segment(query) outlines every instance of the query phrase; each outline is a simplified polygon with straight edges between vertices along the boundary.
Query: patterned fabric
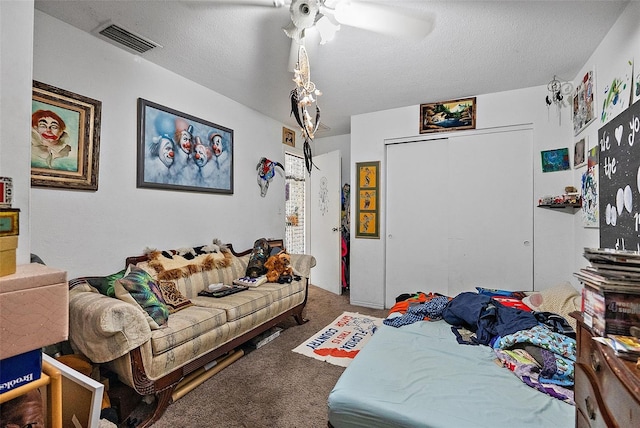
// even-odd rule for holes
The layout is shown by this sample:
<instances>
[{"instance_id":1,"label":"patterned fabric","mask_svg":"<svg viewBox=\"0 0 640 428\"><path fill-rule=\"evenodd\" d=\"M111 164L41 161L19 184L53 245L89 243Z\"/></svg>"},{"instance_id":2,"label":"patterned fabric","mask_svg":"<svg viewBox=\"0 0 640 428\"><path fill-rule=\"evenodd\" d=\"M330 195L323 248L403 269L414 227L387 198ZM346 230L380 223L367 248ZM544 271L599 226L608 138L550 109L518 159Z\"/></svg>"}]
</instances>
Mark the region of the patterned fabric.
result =
<instances>
[{"instance_id":1,"label":"patterned fabric","mask_svg":"<svg viewBox=\"0 0 640 428\"><path fill-rule=\"evenodd\" d=\"M551 374L549 369L543 372L545 376L541 375L541 381L567 386L573 385L574 373L574 363L576 359L577 349L576 340L561 334L556 333L541 325L529 329L516 332L498 339L493 346L496 349L508 349L519 343L526 343L535 345L553 353L555 357L556 370ZM545 362L546 367L552 367L549 363Z\"/></svg>"},{"instance_id":2,"label":"patterned fabric","mask_svg":"<svg viewBox=\"0 0 640 428\"><path fill-rule=\"evenodd\" d=\"M250 289L220 298L198 296L192 299L195 305L206 307L222 309L226 311L227 321L233 321L245 317L259 310L267 307L273 302L270 293L262 291L260 287L256 289Z\"/></svg>"},{"instance_id":3,"label":"patterned fabric","mask_svg":"<svg viewBox=\"0 0 640 428\"><path fill-rule=\"evenodd\" d=\"M146 271L134 266L130 266L127 274L122 278L115 281L114 286L116 297L121 300L137 305L148 315L147 320L152 330L157 329L166 324L169 316L169 311L162 297L162 293L153 279Z\"/></svg>"},{"instance_id":4,"label":"patterned fabric","mask_svg":"<svg viewBox=\"0 0 640 428\"><path fill-rule=\"evenodd\" d=\"M509 369L528 386L560 400L567 402L569 404L574 405L574 393L571 389L558 385L544 383L544 381L540 376L539 367L532 361L523 361L523 359L518 357L511 352L498 349L495 349L496 356L503 366Z\"/></svg>"},{"instance_id":5,"label":"patterned fabric","mask_svg":"<svg viewBox=\"0 0 640 428\"><path fill-rule=\"evenodd\" d=\"M140 308L120 300L105 296L95 291L88 283L74 286L69 292L69 339L73 349L86 356L95 363L105 363L126 354L131 350L149 341L152 334L144 313Z\"/></svg>"},{"instance_id":6,"label":"patterned fabric","mask_svg":"<svg viewBox=\"0 0 640 428\"><path fill-rule=\"evenodd\" d=\"M72 280L69 281L70 289L76 281L83 281L89 283L93 287L99 292L104 295L111 297L115 297L114 283L118 279L123 278L126 272L126 268L120 271L107 276L99 276L83 277Z\"/></svg>"},{"instance_id":7,"label":"patterned fabric","mask_svg":"<svg viewBox=\"0 0 640 428\"><path fill-rule=\"evenodd\" d=\"M445 296L439 296L417 305L409 306L405 314L401 316L393 318L387 318L382 322L386 325L394 327L398 327L427 319L432 320L438 320L442 318L442 314L446 306L450 300L450 298Z\"/></svg>"},{"instance_id":8,"label":"patterned fabric","mask_svg":"<svg viewBox=\"0 0 640 428\"><path fill-rule=\"evenodd\" d=\"M301 276L304 278L309 278L310 274L310 270L316 265L316 260L313 256L304 254L291 254L291 260L290 262L294 272L294 274Z\"/></svg>"},{"instance_id":9,"label":"patterned fabric","mask_svg":"<svg viewBox=\"0 0 640 428\"><path fill-rule=\"evenodd\" d=\"M227 321L225 311L220 309L199 307L200 306L191 306L179 312L175 313L170 316L167 324L164 328L153 331L151 340L153 355L155 356L177 347L202 335L207 332L225 325Z\"/></svg>"},{"instance_id":10,"label":"patterned fabric","mask_svg":"<svg viewBox=\"0 0 640 428\"><path fill-rule=\"evenodd\" d=\"M158 286L162 294L163 299L168 308L170 313L174 313L180 310L193 305L191 301L182 295L182 294L177 287L174 281L158 281Z\"/></svg>"},{"instance_id":11,"label":"patterned fabric","mask_svg":"<svg viewBox=\"0 0 640 428\"><path fill-rule=\"evenodd\" d=\"M311 269L317 262L311 255L291 255L291 263L296 274L303 276L302 280L289 283L266 283L259 287L219 299L197 296L198 292L213 283L232 284L233 280L244 276L249 258L249 254L239 257L233 256L226 267L196 272L186 277L172 280L182 296L191 301L193 305L170 315L163 328L151 330L149 323L145 321L148 316L138 304L131 304L99 294L85 281L70 289L70 340L74 348L95 362L104 363L128 385L134 387L129 350L140 348L146 374L151 379L157 379L190 362L212 350L272 319L304 301L307 281ZM140 263L136 266L144 270L154 278L156 271L146 263ZM144 395L150 391L138 391Z\"/></svg>"},{"instance_id":12,"label":"patterned fabric","mask_svg":"<svg viewBox=\"0 0 640 428\"><path fill-rule=\"evenodd\" d=\"M246 271L246 276L253 278L258 277L267 273L267 269L265 264L270 254L269 244L265 238L260 238L254 242L253 249L251 253Z\"/></svg>"}]
</instances>

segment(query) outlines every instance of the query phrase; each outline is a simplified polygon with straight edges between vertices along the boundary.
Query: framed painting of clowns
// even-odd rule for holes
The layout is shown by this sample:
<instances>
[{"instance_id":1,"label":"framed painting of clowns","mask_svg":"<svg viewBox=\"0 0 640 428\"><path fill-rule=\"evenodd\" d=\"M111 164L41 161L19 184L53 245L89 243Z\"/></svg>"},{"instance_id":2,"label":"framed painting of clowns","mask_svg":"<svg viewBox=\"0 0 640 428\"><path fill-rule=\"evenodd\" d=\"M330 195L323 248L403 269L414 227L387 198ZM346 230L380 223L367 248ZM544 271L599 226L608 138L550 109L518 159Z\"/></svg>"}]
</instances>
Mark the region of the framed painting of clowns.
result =
<instances>
[{"instance_id":1,"label":"framed painting of clowns","mask_svg":"<svg viewBox=\"0 0 640 428\"><path fill-rule=\"evenodd\" d=\"M96 191L98 186L99 145L100 141L101 102L75 93L33 80L32 95L31 141L31 185L35 187L46 187Z\"/></svg>"},{"instance_id":2,"label":"framed painting of clowns","mask_svg":"<svg viewBox=\"0 0 640 428\"><path fill-rule=\"evenodd\" d=\"M144 99L138 98L138 145L137 168L137 187L214 193L233 194L233 130L160 105Z\"/></svg>"}]
</instances>

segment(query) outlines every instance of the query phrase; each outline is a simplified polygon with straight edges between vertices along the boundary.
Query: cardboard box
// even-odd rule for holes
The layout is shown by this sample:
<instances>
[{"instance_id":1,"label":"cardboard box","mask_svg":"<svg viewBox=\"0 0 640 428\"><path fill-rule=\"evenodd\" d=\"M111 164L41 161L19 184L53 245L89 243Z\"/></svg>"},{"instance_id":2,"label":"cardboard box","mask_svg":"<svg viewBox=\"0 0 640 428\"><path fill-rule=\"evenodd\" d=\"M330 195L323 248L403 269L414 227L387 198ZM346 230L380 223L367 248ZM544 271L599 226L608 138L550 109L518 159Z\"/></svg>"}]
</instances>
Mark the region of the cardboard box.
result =
<instances>
[{"instance_id":1,"label":"cardboard box","mask_svg":"<svg viewBox=\"0 0 640 428\"><path fill-rule=\"evenodd\" d=\"M0 360L57 343L68 339L69 307L68 288L66 278L66 272L40 264L33 263L24 265L18 265L15 274L0 277Z\"/></svg>"},{"instance_id":2,"label":"cardboard box","mask_svg":"<svg viewBox=\"0 0 640 428\"><path fill-rule=\"evenodd\" d=\"M591 328L596 335L605 336L608 334L630 335L630 326L640 326L640 289L637 293L630 293L619 291L610 291L605 289L597 288L584 284L582 292L582 308L584 323Z\"/></svg>"},{"instance_id":3,"label":"cardboard box","mask_svg":"<svg viewBox=\"0 0 640 428\"><path fill-rule=\"evenodd\" d=\"M4 393L16 388L34 381L40 379L42 368L42 353L40 349L36 349L28 352L0 360L0 393Z\"/></svg>"},{"instance_id":4,"label":"cardboard box","mask_svg":"<svg viewBox=\"0 0 640 428\"><path fill-rule=\"evenodd\" d=\"M4 276L12 274L16 272L16 250L18 243L18 236L5 236L0 238L0 276Z\"/></svg>"}]
</instances>

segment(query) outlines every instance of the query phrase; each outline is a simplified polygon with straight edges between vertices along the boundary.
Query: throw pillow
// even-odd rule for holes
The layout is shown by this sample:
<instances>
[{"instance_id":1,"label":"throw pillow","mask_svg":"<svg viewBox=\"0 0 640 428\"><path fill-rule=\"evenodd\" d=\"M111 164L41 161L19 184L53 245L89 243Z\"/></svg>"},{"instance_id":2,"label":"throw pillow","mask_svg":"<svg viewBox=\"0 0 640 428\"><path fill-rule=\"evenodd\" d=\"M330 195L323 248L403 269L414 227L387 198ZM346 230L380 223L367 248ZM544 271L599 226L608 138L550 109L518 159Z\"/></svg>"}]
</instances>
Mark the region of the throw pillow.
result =
<instances>
[{"instance_id":1,"label":"throw pillow","mask_svg":"<svg viewBox=\"0 0 640 428\"><path fill-rule=\"evenodd\" d=\"M270 253L268 241L264 238L260 238L254 242L253 248L249 259L245 275L252 278L256 278L266 274L267 270L264 265L268 258Z\"/></svg>"},{"instance_id":2,"label":"throw pillow","mask_svg":"<svg viewBox=\"0 0 640 428\"><path fill-rule=\"evenodd\" d=\"M114 283L118 279L123 278L126 272L126 268L120 271L107 276L91 278L88 282L98 289L102 295L104 294L110 297L115 297Z\"/></svg>"},{"instance_id":3,"label":"throw pillow","mask_svg":"<svg viewBox=\"0 0 640 428\"><path fill-rule=\"evenodd\" d=\"M159 287L165 302L168 308L170 313L174 313L180 310L193 305L191 301L182 294L176 285L174 281L159 281L158 284Z\"/></svg>"},{"instance_id":4,"label":"throw pillow","mask_svg":"<svg viewBox=\"0 0 640 428\"><path fill-rule=\"evenodd\" d=\"M539 292L534 292L521 300L534 311L539 312L551 312L562 316L571 324L574 329L576 328L576 323L574 319L569 316L570 312L581 310L581 294L568 282L564 283Z\"/></svg>"},{"instance_id":5,"label":"throw pillow","mask_svg":"<svg viewBox=\"0 0 640 428\"><path fill-rule=\"evenodd\" d=\"M147 272L140 268L130 265L124 278L117 279L114 283L115 296L119 299L138 306L145 312L151 329L157 329L166 324L169 314L169 310L162 297L162 293L153 279Z\"/></svg>"}]
</instances>

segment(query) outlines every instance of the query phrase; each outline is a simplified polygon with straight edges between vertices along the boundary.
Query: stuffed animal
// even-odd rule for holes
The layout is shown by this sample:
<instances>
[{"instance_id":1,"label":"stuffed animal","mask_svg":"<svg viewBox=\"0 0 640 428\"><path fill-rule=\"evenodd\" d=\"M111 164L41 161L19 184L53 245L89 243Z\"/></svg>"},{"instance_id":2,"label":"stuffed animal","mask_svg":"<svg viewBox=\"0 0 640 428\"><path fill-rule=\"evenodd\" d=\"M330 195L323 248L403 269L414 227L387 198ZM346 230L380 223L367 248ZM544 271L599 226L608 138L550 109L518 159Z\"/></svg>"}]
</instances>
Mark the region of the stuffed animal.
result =
<instances>
[{"instance_id":1,"label":"stuffed animal","mask_svg":"<svg viewBox=\"0 0 640 428\"><path fill-rule=\"evenodd\" d=\"M290 256L284 249L278 253L269 257L264 265L267 270L266 277L269 282L277 282L282 279L283 281L287 278L292 278L293 274L293 270L290 264Z\"/></svg>"}]
</instances>

